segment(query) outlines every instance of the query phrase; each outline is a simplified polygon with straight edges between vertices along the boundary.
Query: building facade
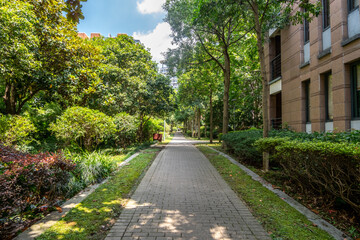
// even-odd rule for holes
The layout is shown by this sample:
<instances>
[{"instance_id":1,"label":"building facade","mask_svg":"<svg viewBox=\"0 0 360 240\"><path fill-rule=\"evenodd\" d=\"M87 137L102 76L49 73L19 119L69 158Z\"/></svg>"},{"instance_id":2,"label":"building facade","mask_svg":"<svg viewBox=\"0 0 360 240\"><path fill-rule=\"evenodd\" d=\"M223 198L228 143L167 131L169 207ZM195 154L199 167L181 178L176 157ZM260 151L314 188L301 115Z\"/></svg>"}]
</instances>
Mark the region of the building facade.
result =
<instances>
[{"instance_id":1,"label":"building facade","mask_svg":"<svg viewBox=\"0 0 360 240\"><path fill-rule=\"evenodd\" d=\"M310 22L305 21L301 24L288 26L283 29L273 29L269 31L269 40L265 47L266 61L270 90L270 113L271 125L275 128L285 125L296 131L316 132L333 131L346 131L352 129L360 129L360 25L359 0L321 0L322 8L321 14ZM299 7L295 7L293 11L303 11Z\"/></svg>"}]
</instances>

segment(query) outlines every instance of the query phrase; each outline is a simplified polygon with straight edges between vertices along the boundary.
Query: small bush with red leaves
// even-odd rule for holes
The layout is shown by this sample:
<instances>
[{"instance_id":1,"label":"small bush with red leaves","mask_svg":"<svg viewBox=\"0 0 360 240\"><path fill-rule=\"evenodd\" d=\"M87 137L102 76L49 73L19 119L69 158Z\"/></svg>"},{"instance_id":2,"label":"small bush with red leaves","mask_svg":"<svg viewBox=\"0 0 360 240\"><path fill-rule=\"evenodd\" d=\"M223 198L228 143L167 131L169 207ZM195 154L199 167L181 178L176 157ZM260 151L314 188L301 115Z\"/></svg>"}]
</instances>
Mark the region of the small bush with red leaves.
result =
<instances>
[{"instance_id":1,"label":"small bush with red leaves","mask_svg":"<svg viewBox=\"0 0 360 240\"><path fill-rule=\"evenodd\" d=\"M28 154L17 151L11 148L0 145L0 219L5 220L28 211L40 210L41 206L45 205L50 206L55 202L64 197L67 191L66 187L71 176L71 172L76 168L71 160L65 159L61 153L55 153Z\"/></svg>"}]
</instances>

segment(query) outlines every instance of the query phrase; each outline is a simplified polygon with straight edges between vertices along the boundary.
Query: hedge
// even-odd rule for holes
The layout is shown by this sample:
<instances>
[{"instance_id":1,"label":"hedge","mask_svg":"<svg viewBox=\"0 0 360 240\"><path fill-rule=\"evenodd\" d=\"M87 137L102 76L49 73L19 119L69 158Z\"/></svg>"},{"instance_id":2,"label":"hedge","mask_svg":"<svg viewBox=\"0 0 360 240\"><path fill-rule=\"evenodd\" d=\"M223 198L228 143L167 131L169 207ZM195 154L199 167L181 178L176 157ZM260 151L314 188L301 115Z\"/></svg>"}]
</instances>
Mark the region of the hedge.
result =
<instances>
[{"instance_id":1,"label":"hedge","mask_svg":"<svg viewBox=\"0 0 360 240\"><path fill-rule=\"evenodd\" d=\"M252 165L258 166L262 162L261 153L253 146L254 142L262 137L262 130L256 129L250 129L250 130L230 132L227 134L220 136L227 146L227 150L237 155L241 160L246 162Z\"/></svg>"},{"instance_id":2,"label":"hedge","mask_svg":"<svg viewBox=\"0 0 360 240\"><path fill-rule=\"evenodd\" d=\"M261 165L262 161L262 152L255 148L254 143L258 140L262 138L262 129L249 129L249 130L230 132L220 137L225 141L225 142L229 152L231 152L238 156L242 161L257 167ZM289 140L295 140L303 142L306 141L318 141L338 143L355 143L360 142L360 131L356 131L336 133L319 133L317 132L309 134L304 132L296 132L286 129L281 130L273 130L269 132L269 137L275 137L286 138ZM272 147L269 145L266 151L271 152ZM275 160L273 157L271 160Z\"/></svg>"},{"instance_id":3,"label":"hedge","mask_svg":"<svg viewBox=\"0 0 360 240\"><path fill-rule=\"evenodd\" d=\"M268 138L266 139L260 139L255 142L255 145L260 152L264 151L268 151L272 153L274 159L278 160L286 175L297 182L302 188L312 190L335 198L340 198L347 203L356 211L360 214L360 144L342 142L318 141L305 141L291 140L288 138Z\"/></svg>"}]
</instances>

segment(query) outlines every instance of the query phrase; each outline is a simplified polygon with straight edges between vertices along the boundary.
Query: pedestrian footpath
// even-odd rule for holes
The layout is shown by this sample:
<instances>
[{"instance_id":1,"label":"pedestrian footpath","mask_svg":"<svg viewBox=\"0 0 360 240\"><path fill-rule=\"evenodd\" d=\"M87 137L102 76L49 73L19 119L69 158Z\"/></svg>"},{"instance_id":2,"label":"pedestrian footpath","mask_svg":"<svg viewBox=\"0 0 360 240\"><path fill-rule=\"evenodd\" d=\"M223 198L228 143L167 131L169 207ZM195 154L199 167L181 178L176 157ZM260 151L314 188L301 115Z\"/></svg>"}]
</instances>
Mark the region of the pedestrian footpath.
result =
<instances>
[{"instance_id":1,"label":"pedestrian footpath","mask_svg":"<svg viewBox=\"0 0 360 240\"><path fill-rule=\"evenodd\" d=\"M230 188L203 154L197 149L178 132L166 148L161 151L149 169L138 187L108 235L105 240L136 239L150 239L154 240L169 239L205 239L258 239L265 240L270 238L266 232L244 204Z\"/></svg>"}]
</instances>

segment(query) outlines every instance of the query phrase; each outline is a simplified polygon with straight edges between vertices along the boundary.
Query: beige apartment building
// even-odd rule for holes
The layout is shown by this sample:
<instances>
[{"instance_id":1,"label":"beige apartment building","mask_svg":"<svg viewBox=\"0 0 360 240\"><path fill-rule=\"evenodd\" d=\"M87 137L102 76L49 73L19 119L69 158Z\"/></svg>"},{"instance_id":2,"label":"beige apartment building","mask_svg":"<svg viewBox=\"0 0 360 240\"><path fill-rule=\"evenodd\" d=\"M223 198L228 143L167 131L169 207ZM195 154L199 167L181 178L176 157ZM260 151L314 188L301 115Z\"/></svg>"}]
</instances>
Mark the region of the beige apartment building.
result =
<instances>
[{"instance_id":1,"label":"beige apartment building","mask_svg":"<svg viewBox=\"0 0 360 240\"><path fill-rule=\"evenodd\" d=\"M285 123L293 130L310 132L343 131L354 129L360 130L360 23L359 0L321 0L323 12L309 23L305 21L301 24L294 26L288 26L283 29L273 29L269 31L269 41L265 47L266 59L270 90L270 116L272 126L276 128ZM293 11L302 11L298 7Z\"/></svg>"}]
</instances>

